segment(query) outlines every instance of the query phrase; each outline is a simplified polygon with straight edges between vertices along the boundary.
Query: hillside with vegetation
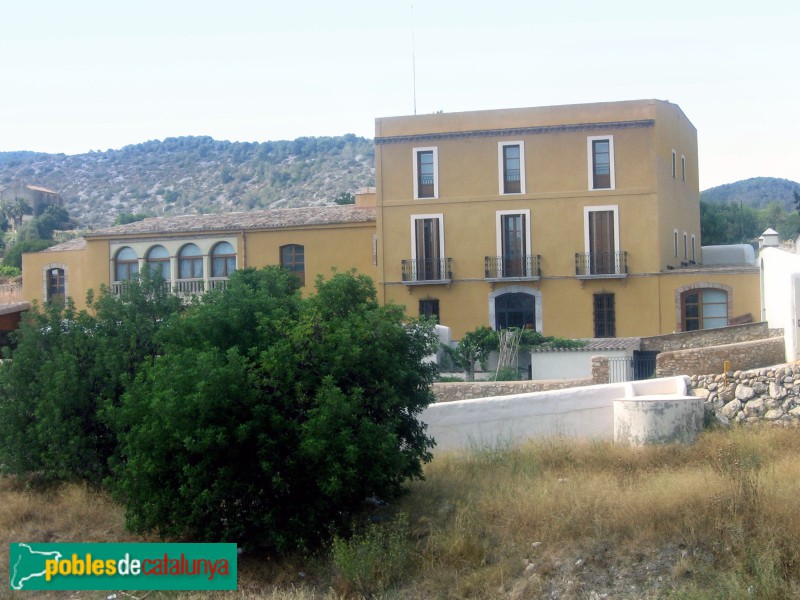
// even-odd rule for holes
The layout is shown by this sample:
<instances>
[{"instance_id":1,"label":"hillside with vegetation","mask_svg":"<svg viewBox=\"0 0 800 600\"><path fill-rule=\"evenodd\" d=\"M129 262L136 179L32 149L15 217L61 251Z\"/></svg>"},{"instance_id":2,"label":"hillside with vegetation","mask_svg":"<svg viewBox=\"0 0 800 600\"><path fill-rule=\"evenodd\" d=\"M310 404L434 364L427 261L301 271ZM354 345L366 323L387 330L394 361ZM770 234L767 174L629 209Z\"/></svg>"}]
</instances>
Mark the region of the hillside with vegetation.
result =
<instances>
[{"instance_id":1,"label":"hillside with vegetation","mask_svg":"<svg viewBox=\"0 0 800 600\"><path fill-rule=\"evenodd\" d=\"M372 140L349 134L336 137L303 137L292 141L248 142L217 141L209 137L186 137L170 138L126 146L122 149L73 155L26 152L0 152L0 188L16 180L45 187L61 193L70 216L82 227L111 225L120 214L128 213L154 216L331 204L342 194L374 184L374 146Z\"/></svg>"},{"instance_id":2,"label":"hillside with vegetation","mask_svg":"<svg viewBox=\"0 0 800 600\"><path fill-rule=\"evenodd\" d=\"M756 177L710 188L701 192L701 200L706 203L713 204L733 204L749 206L756 209L765 208L772 202L779 202L788 211L794 211L794 193L800 190L800 183L785 179L769 177Z\"/></svg>"}]
</instances>

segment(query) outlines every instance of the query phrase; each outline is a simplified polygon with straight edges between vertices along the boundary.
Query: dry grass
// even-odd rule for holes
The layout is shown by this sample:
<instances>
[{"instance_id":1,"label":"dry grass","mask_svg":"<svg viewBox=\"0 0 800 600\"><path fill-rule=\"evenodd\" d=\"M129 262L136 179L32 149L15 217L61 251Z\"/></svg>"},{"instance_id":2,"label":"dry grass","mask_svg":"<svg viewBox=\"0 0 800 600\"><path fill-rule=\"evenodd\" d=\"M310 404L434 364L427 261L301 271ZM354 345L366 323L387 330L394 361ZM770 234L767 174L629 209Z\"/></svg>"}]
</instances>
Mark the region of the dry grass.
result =
<instances>
[{"instance_id":1,"label":"dry grass","mask_svg":"<svg viewBox=\"0 0 800 600\"><path fill-rule=\"evenodd\" d=\"M592 592L607 593L609 598L800 598L800 430L765 428L704 433L695 445L656 446L633 450L602 443L578 443L566 440L535 443L521 448L476 449L464 456L442 455L426 468L426 481L413 484L409 495L391 509L409 515L408 550L410 558L393 574L394 588L373 595L388 598L540 598L558 592L560 598L590 598ZM72 485L48 494L17 488L12 480L0 480L0 531L8 532L0 550L0 573L6 581L9 541L133 541L123 530L121 511L103 495ZM367 588L347 584L349 566L342 571L323 553L312 558L294 557L278 561L266 556L244 556L240 566L239 593L150 594L148 598L270 598L274 600L335 599Z\"/></svg>"}]
</instances>

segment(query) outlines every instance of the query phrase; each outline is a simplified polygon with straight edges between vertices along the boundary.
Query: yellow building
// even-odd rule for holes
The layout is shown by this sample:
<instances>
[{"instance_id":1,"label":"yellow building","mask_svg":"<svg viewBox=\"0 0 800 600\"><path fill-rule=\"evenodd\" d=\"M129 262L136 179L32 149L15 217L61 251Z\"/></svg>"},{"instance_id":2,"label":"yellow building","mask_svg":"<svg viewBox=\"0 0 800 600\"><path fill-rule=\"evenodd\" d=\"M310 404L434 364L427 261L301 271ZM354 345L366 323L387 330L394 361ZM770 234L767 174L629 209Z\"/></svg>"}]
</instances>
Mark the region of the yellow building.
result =
<instances>
[{"instance_id":1,"label":"yellow building","mask_svg":"<svg viewBox=\"0 0 800 600\"><path fill-rule=\"evenodd\" d=\"M646 336L688 329L726 325L734 318L759 313L757 269L753 265L715 269L701 268L697 132L678 106L662 101L650 100L383 118L376 119L377 227L379 246L378 276L383 298L438 317L451 328L456 339L477 325L534 327L545 334L569 337Z\"/></svg>"},{"instance_id":2,"label":"yellow building","mask_svg":"<svg viewBox=\"0 0 800 600\"><path fill-rule=\"evenodd\" d=\"M457 339L476 326L530 326L547 335L567 337L632 337L722 326L760 314L759 275L754 264L702 265L696 130L676 104L646 100L580 105L382 118L376 120L376 189L359 194L356 206L314 207L257 212L158 218L91 232L83 238L23 257L24 299L44 301L69 294L81 306L88 289L118 285L148 266L160 269L179 294L192 295L223 283L234 268L282 265L298 273L309 290L316 275L354 268L375 278L381 299L406 305L408 314L436 315Z\"/></svg>"},{"instance_id":3,"label":"yellow building","mask_svg":"<svg viewBox=\"0 0 800 600\"><path fill-rule=\"evenodd\" d=\"M343 271L351 269L376 277L376 269L374 256L375 208L370 206L328 206L249 212L155 218L86 233L83 238L63 243L40 252L23 255L23 298L43 302L71 296L79 308L85 307L86 292L92 288L96 293L103 284L115 290L146 267L159 270L178 295L190 296L224 284L231 272L241 268L280 265L296 273L306 291L312 289L317 274L329 276L333 267Z\"/></svg>"}]
</instances>

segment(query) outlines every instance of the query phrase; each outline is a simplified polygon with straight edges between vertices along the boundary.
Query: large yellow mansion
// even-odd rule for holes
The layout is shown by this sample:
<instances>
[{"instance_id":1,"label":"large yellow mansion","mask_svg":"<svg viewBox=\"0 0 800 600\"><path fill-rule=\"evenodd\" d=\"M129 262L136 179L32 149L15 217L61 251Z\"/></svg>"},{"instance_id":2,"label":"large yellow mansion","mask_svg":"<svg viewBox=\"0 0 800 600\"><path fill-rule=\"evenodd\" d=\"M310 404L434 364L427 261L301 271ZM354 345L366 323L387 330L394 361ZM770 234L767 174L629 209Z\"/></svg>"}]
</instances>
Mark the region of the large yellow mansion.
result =
<instances>
[{"instance_id":1,"label":"large yellow mansion","mask_svg":"<svg viewBox=\"0 0 800 600\"><path fill-rule=\"evenodd\" d=\"M297 273L308 290L316 275L354 268L375 278L382 301L406 304L408 314L434 315L458 337L480 325L533 327L545 334L567 337L629 337L722 326L760 314L759 273L753 264L704 265L701 250L696 130L677 105L654 100L579 105L382 118L376 119L376 190L358 195L356 206L314 207L257 212L156 218L96 231L44 251L23 255L24 299L44 302L69 294L80 307L88 289L105 284L113 289L145 268L159 269L178 294L195 294L223 283L235 268L281 265Z\"/></svg>"}]
</instances>

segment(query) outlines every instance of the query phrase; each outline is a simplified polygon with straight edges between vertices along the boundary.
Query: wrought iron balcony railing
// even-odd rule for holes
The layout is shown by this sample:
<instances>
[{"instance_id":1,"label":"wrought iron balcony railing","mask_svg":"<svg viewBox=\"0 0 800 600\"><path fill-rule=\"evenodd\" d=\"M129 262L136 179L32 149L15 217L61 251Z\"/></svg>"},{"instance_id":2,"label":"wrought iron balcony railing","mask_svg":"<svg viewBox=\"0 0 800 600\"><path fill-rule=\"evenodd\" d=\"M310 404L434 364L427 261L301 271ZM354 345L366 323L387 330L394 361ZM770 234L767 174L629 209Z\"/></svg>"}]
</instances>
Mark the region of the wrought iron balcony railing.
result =
<instances>
[{"instance_id":1,"label":"wrought iron balcony railing","mask_svg":"<svg viewBox=\"0 0 800 600\"><path fill-rule=\"evenodd\" d=\"M448 282L452 280L452 258L440 258L438 259L420 259L402 260L402 281L407 284L422 283L435 283Z\"/></svg>"},{"instance_id":2,"label":"wrought iron balcony railing","mask_svg":"<svg viewBox=\"0 0 800 600\"><path fill-rule=\"evenodd\" d=\"M512 257L506 256L489 256L485 257L485 278L490 280L501 279L526 279L533 280L541 277L541 255L527 255L525 256Z\"/></svg>"},{"instance_id":3,"label":"wrought iron balcony railing","mask_svg":"<svg viewBox=\"0 0 800 600\"><path fill-rule=\"evenodd\" d=\"M575 262L576 276L584 278L601 277L611 278L628 276L627 251L619 251L615 252L597 252L575 253Z\"/></svg>"}]
</instances>

